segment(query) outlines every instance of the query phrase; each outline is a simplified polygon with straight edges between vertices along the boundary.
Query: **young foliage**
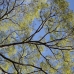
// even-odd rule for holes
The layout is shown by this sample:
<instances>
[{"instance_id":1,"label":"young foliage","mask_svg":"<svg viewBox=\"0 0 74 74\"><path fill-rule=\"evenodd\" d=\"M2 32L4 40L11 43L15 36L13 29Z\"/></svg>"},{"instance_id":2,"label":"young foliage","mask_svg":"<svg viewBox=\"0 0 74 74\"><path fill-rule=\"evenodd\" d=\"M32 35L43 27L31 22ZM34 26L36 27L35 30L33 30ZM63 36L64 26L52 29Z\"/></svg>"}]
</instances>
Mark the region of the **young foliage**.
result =
<instances>
[{"instance_id":1,"label":"young foliage","mask_svg":"<svg viewBox=\"0 0 74 74\"><path fill-rule=\"evenodd\" d=\"M73 33L74 27L74 13L69 8L69 3L65 0L27 0L1 0L0 5L0 68L1 72L0 73L15 74L71 74L73 73L74 55L73 56L74 48L74 31ZM6 8L5 6L6 4Z\"/></svg>"}]
</instances>

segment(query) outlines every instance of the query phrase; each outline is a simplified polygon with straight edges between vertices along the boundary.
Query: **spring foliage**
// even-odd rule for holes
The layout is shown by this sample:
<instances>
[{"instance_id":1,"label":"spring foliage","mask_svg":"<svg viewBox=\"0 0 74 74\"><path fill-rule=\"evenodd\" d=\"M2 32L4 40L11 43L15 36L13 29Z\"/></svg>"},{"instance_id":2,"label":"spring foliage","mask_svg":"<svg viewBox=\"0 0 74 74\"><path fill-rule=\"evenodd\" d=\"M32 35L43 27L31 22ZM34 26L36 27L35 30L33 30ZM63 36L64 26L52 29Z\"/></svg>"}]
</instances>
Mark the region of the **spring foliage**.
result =
<instances>
[{"instance_id":1,"label":"spring foliage","mask_svg":"<svg viewBox=\"0 0 74 74\"><path fill-rule=\"evenodd\" d=\"M1 5L0 12L0 71L1 69L0 73L17 74L72 74L73 72L74 63L73 58L74 60L74 54L73 50L74 46L73 47L74 31L73 33L74 27L74 13L69 8L69 3L65 0L27 0L5 0L0 2L0 7ZM7 5L6 6L6 7L3 6Z\"/></svg>"}]
</instances>

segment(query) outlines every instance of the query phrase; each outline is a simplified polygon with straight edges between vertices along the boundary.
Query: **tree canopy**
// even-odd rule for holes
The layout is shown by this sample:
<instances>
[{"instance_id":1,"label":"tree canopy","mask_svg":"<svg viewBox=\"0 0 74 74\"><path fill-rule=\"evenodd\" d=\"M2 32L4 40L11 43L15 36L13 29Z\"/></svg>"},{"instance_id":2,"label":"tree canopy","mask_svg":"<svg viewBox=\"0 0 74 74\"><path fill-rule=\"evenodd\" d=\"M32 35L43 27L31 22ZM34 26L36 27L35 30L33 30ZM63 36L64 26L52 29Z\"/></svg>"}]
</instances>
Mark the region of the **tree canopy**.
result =
<instances>
[{"instance_id":1,"label":"tree canopy","mask_svg":"<svg viewBox=\"0 0 74 74\"><path fill-rule=\"evenodd\" d=\"M73 74L74 70L74 13L73 11L69 9L69 3L65 0L0 0L0 74L6 74L4 73L11 74Z\"/></svg>"}]
</instances>

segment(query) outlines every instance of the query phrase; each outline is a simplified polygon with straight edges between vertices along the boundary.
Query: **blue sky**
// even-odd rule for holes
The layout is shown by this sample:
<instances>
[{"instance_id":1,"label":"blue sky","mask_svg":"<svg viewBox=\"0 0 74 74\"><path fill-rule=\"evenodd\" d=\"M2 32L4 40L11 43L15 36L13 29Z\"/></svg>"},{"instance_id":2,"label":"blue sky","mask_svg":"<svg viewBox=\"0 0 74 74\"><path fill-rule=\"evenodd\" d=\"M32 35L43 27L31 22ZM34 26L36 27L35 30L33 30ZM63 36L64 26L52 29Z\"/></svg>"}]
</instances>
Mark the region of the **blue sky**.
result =
<instances>
[{"instance_id":1,"label":"blue sky","mask_svg":"<svg viewBox=\"0 0 74 74\"><path fill-rule=\"evenodd\" d=\"M69 6L71 10L73 10L74 12L74 0L66 0L69 2L70 6Z\"/></svg>"}]
</instances>

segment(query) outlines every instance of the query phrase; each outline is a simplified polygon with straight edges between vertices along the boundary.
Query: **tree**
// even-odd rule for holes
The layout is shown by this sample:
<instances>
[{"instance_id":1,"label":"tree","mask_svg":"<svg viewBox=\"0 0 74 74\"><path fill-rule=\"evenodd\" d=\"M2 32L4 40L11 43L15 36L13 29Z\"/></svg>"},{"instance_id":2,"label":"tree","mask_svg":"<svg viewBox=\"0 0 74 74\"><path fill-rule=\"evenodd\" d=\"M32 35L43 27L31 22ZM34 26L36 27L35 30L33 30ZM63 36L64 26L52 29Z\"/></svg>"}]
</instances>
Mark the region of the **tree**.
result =
<instances>
[{"instance_id":1,"label":"tree","mask_svg":"<svg viewBox=\"0 0 74 74\"><path fill-rule=\"evenodd\" d=\"M67 0L51 0L53 1L47 0L1 0L0 3L0 71L1 71L0 73L15 74L71 74L73 73L74 63L73 58L74 60L73 51L74 47L73 44L74 34L73 30L74 30L73 11L70 10L68 6L70 5L65 1Z\"/></svg>"}]
</instances>

